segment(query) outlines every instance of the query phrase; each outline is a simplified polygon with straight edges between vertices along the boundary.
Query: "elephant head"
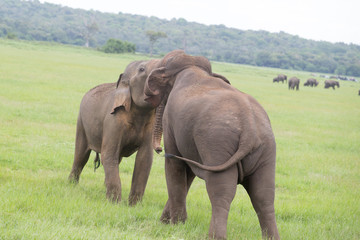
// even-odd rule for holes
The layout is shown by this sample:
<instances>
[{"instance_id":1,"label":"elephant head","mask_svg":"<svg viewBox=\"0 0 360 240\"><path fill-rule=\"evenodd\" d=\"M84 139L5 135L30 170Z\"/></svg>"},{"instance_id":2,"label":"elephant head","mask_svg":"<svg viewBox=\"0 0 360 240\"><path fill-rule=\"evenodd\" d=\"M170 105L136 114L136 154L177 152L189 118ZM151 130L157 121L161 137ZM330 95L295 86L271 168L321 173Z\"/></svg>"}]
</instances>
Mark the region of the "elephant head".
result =
<instances>
[{"instance_id":1,"label":"elephant head","mask_svg":"<svg viewBox=\"0 0 360 240\"><path fill-rule=\"evenodd\" d=\"M152 70L157 68L160 62L159 58L147 61L136 61L129 64L125 70L120 76L117 83L112 110L113 115L118 109L122 108L129 113L131 108L138 108L142 110L151 110L155 107L143 99L147 96L145 96L143 91L147 77L152 71ZM159 153L163 150L160 145L161 139L161 132L158 131L159 127L154 126L153 143L153 147L156 152Z\"/></svg>"},{"instance_id":2,"label":"elephant head","mask_svg":"<svg viewBox=\"0 0 360 240\"><path fill-rule=\"evenodd\" d=\"M153 59L155 60L143 61L136 61L129 64L125 70L120 76L117 82L117 87L114 98L113 108L111 113L115 113L116 110L122 107L129 112L133 103L134 105L133 107L147 108L152 109L152 106L144 100L145 96L143 92L145 82L148 76L152 70L156 68L160 61L161 60Z\"/></svg>"},{"instance_id":3,"label":"elephant head","mask_svg":"<svg viewBox=\"0 0 360 240\"><path fill-rule=\"evenodd\" d=\"M222 75L216 73L212 73L211 65L209 61L205 57L199 56L192 56L185 54L185 52L181 50L174 50L166 55L159 64L157 68L152 71L146 80L144 91L146 96L145 101L149 102L153 107L157 107L156 112L156 119L154 129L154 137L153 142L160 144L161 137L162 133L162 118L164 109L166 104L167 98L171 91L178 73L187 68L194 66L202 69L206 72L211 76L222 79L224 81L229 84L231 83Z\"/></svg>"},{"instance_id":4,"label":"elephant head","mask_svg":"<svg viewBox=\"0 0 360 240\"><path fill-rule=\"evenodd\" d=\"M204 57L200 56L192 56L185 54L185 52L181 50L174 50L165 56L160 63L158 68L154 69L147 78L144 90L146 97L145 101L149 102L153 107L159 106L162 101L166 102L166 99L170 92L174 83L177 74L187 68L195 66L203 70L213 77L219 78L226 82L229 84L231 83L222 75L216 73L212 73L211 65L208 59Z\"/></svg>"}]
</instances>

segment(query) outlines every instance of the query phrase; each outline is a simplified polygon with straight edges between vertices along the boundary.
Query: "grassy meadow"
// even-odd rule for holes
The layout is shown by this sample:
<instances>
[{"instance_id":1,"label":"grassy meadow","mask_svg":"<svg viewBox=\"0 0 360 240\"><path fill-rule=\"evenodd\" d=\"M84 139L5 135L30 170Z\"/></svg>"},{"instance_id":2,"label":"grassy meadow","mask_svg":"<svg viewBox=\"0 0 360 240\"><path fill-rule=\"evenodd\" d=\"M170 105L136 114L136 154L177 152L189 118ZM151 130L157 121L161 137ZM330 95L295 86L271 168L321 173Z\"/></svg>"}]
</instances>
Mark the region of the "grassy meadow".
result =
<instances>
[{"instance_id":1,"label":"grassy meadow","mask_svg":"<svg viewBox=\"0 0 360 240\"><path fill-rule=\"evenodd\" d=\"M131 61L148 58L140 55L109 55L90 49L46 43L26 42L0 39L0 239L206 239L211 216L211 208L204 182L198 178L194 181L187 199L188 219L185 224L173 225L163 225L158 221L167 198L163 156L156 155L143 201L135 207L129 207L127 203L134 161L134 156L123 160L120 166L120 174L123 190L121 204L112 204L105 199L104 172L101 166L94 174L92 162L94 153L85 167L78 185L69 184L67 178L72 166L77 115L81 99L85 92L98 84L117 81L119 75ZM324 89L323 79L319 78L320 84L315 88L302 86L311 73L213 62L213 71L226 76L235 87L255 97L263 106L270 117L277 144L277 164L275 209L280 236L284 239L360 239L360 98L358 94L360 83L340 81L340 89ZM228 223L228 239L261 239L260 225L247 195L240 184L231 208ZM272 78L279 73L285 73L289 77L296 76L301 79L300 91L289 91L286 84L272 83Z\"/></svg>"}]
</instances>

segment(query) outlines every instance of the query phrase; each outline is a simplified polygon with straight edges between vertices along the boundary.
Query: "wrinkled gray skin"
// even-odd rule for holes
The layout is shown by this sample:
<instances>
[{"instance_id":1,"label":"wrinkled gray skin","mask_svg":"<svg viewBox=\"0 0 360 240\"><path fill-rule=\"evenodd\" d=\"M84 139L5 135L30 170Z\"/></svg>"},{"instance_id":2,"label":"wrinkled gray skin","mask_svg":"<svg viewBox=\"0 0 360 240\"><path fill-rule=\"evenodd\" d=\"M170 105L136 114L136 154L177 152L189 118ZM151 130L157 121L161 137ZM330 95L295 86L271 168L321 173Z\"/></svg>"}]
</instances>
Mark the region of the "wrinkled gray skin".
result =
<instances>
[{"instance_id":1,"label":"wrinkled gray skin","mask_svg":"<svg viewBox=\"0 0 360 240\"><path fill-rule=\"evenodd\" d=\"M283 74L278 74L278 76L274 78L273 77L273 82L283 82L281 83L287 82L287 76Z\"/></svg>"},{"instance_id":2,"label":"wrinkled gray skin","mask_svg":"<svg viewBox=\"0 0 360 240\"><path fill-rule=\"evenodd\" d=\"M324 88L328 88L332 87L335 91L335 87L336 85L339 89L340 86L338 81L332 80L325 80L324 84Z\"/></svg>"},{"instance_id":3,"label":"wrinkled gray skin","mask_svg":"<svg viewBox=\"0 0 360 240\"><path fill-rule=\"evenodd\" d=\"M293 77L291 78L290 78L288 82L288 87L290 91L290 89L293 90L296 88L296 90L299 90L299 87L300 79L296 78L298 77Z\"/></svg>"},{"instance_id":4,"label":"wrinkled gray skin","mask_svg":"<svg viewBox=\"0 0 360 240\"><path fill-rule=\"evenodd\" d=\"M121 200L121 184L119 174L119 164L123 157L128 157L137 151L129 199L129 204L133 205L142 199L149 175L152 164L153 156L152 144L153 129L155 118L155 108L145 101L143 91L145 81L151 70L158 66L159 60L152 60L148 61L138 61L129 64L124 73L120 75L118 83L108 83L97 86L86 93L81 102L77 125L75 148L74 160L69 180L77 183L83 168L87 163L91 150L97 153L101 153L101 162L103 165L105 173L105 183L107 190L106 196L109 200L117 202Z\"/></svg>"},{"instance_id":5,"label":"wrinkled gray skin","mask_svg":"<svg viewBox=\"0 0 360 240\"><path fill-rule=\"evenodd\" d=\"M304 84L304 86L307 86L316 87L319 83L316 79L312 78L308 79Z\"/></svg>"},{"instance_id":6,"label":"wrinkled gray skin","mask_svg":"<svg viewBox=\"0 0 360 240\"><path fill-rule=\"evenodd\" d=\"M169 197L160 220L165 223L172 223L183 222L187 219L186 202L186 197L195 176L205 180L208 194L212 207L212 214L209 232L209 238L222 239L226 238L228 215L231 203L236 193L237 184L242 184L248 192L254 208L258 216L264 238L279 239L274 210L276 144L268 116L259 103L251 96L241 92L230 85L226 78L211 72L211 66L207 58L190 56L179 50L171 52L165 56L159 68L154 70L148 77L145 87L146 100L156 107L165 99L167 100L163 114L163 127L165 151L165 170L168 193Z\"/></svg>"}]
</instances>

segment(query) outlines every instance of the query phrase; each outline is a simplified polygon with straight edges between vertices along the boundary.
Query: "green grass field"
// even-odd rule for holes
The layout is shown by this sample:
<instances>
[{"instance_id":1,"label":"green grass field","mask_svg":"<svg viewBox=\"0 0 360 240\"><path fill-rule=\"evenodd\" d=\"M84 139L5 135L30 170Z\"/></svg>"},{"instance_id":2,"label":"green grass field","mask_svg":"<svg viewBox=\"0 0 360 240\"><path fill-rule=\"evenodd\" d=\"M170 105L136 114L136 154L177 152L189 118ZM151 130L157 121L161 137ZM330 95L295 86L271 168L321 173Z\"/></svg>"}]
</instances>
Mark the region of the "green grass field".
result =
<instances>
[{"instance_id":1,"label":"green grass field","mask_svg":"<svg viewBox=\"0 0 360 240\"><path fill-rule=\"evenodd\" d=\"M105 199L104 172L101 168L94 174L92 161L94 154L85 168L78 185L69 184L67 178L72 165L77 114L81 98L91 87L106 82L115 82L120 74L131 61L147 58L139 55L109 55L89 49L53 44L0 40L0 239L190 239L206 239L211 215L211 209L204 182L198 178L194 181L187 199L188 219L185 224L173 225L162 225L159 218L167 198L163 157L156 155L143 201L135 207L129 207L126 202L130 188L134 157L123 160L120 166L120 173L123 189L123 201L119 204L112 204ZM360 239L360 108L359 83L341 81L339 90L323 89L323 79L317 78L321 83L316 89L302 86L311 73L220 63L213 63L213 71L225 76L239 89L254 96L263 106L270 116L277 143L276 199L275 204L278 227L282 239ZM249 199L241 185L231 206L228 224L228 239L261 239L260 226ZM280 72L301 78L300 91L289 91L286 84L272 83L272 78Z\"/></svg>"}]
</instances>

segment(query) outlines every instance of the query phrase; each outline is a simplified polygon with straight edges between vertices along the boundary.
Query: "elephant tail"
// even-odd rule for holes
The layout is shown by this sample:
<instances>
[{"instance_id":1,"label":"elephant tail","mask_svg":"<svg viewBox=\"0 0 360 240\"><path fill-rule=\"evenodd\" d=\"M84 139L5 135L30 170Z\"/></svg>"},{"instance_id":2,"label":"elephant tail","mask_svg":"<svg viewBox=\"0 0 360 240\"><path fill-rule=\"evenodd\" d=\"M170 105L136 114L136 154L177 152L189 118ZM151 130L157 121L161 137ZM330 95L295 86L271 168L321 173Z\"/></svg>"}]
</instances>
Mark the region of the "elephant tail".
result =
<instances>
[{"instance_id":1,"label":"elephant tail","mask_svg":"<svg viewBox=\"0 0 360 240\"><path fill-rule=\"evenodd\" d=\"M233 165L237 163L242 158L246 156L246 154L242 155L239 156L239 155L235 153L229 160L224 163L220 165L212 166L208 166L197 162L193 160L182 157L167 153L165 153L165 157L167 158L171 158L184 161L191 164L196 166L204 170L215 172L220 172L225 170L229 168Z\"/></svg>"},{"instance_id":2,"label":"elephant tail","mask_svg":"<svg viewBox=\"0 0 360 240\"><path fill-rule=\"evenodd\" d=\"M100 157L99 153L96 153L96 156L94 160L94 173L98 167L99 169L100 163Z\"/></svg>"},{"instance_id":3,"label":"elephant tail","mask_svg":"<svg viewBox=\"0 0 360 240\"><path fill-rule=\"evenodd\" d=\"M182 157L167 153L165 153L165 157L180 160L196 166L200 168L201 169L213 172L219 172L224 171L236 164L239 163L238 165L239 169L239 178L241 183L243 181L244 175L242 166L241 161L244 157L250 153L252 149L252 145L245 145L245 146L238 149L233 156L232 156L224 163L219 165L213 166L208 166L197 162L193 160Z\"/></svg>"}]
</instances>

